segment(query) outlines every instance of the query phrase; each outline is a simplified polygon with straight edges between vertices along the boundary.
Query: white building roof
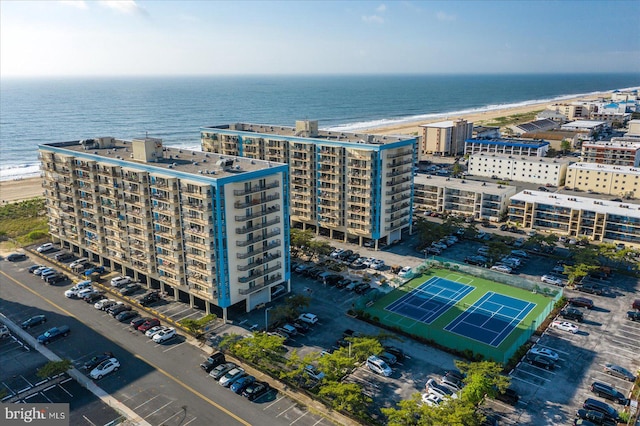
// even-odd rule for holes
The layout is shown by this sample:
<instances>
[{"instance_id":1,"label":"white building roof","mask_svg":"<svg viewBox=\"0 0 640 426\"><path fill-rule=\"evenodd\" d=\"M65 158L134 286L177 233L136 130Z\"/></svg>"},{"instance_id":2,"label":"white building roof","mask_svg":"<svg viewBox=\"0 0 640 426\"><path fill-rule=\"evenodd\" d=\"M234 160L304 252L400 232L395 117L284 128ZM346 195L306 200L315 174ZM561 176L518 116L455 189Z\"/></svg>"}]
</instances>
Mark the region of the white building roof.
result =
<instances>
[{"instance_id":1,"label":"white building roof","mask_svg":"<svg viewBox=\"0 0 640 426\"><path fill-rule=\"evenodd\" d=\"M640 175L640 168L627 166L617 166L604 164L580 162L569 165L569 169L583 170L587 170L600 171L608 173L620 173L632 175Z\"/></svg>"},{"instance_id":2,"label":"white building roof","mask_svg":"<svg viewBox=\"0 0 640 426\"><path fill-rule=\"evenodd\" d=\"M587 120L575 120L577 121L570 122L563 125L562 126L562 127L573 128L590 129L603 125L607 124L606 123L605 121Z\"/></svg>"},{"instance_id":3,"label":"white building roof","mask_svg":"<svg viewBox=\"0 0 640 426\"><path fill-rule=\"evenodd\" d=\"M587 147L594 148L601 148L624 149L640 149L640 140L636 141L626 140L622 140L620 139L616 140L612 139L612 141L586 142L582 144L583 148Z\"/></svg>"},{"instance_id":4,"label":"white building roof","mask_svg":"<svg viewBox=\"0 0 640 426\"><path fill-rule=\"evenodd\" d=\"M515 189L513 186L501 185L489 182L476 181L467 179L448 178L446 177L420 174L414 177L414 184L425 185L450 188L496 195L500 195L511 192Z\"/></svg>"},{"instance_id":5,"label":"white building roof","mask_svg":"<svg viewBox=\"0 0 640 426\"><path fill-rule=\"evenodd\" d=\"M640 218L640 205L622 202L618 202L585 197L578 197L568 194L552 193L537 191L531 191L525 190L511 197L511 200L521 201L531 203L560 206L577 210L582 210L593 211L597 213L610 214L629 216L636 218Z\"/></svg>"},{"instance_id":6,"label":"white building roof","mask_svg":"<svg viewBox=\"0 0 640 426\"><path fill-rule=\"evenodd\" d=\"M570 163L576 159L573 157L567 157L553 158L539 157L523 156L513 155L498 153L495 154L491 153L477 153L472 155L468 158L473 159L485 158L489 159L494 158L504 160L509 160L522 162L535 163L557 164Z\"/></svg>"},{"instance_id":7,"label":"white building roof","mask_svg":"<svg viewBox=\"0 0 640 426\"><path fill-rule=\"evenodd\" d=\"M421 127L425 127L444 128L449 128L454 126L454 121L450 120L446 121L444 121L426 124L419 126Z\"/></svg>"}]
</instances>

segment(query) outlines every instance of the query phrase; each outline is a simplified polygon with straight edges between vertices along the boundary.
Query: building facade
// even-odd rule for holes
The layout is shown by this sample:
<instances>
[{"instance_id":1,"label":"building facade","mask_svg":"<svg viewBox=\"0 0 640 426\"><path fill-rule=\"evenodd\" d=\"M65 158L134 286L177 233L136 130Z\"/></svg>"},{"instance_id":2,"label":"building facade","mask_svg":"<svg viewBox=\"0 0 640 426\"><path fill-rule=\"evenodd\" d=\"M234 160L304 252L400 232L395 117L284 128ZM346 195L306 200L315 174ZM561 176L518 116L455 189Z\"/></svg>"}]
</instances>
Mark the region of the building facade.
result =
<instances>
[{"instance_id":1,"label":"building facade","mask_svg":"<svg viewBox=\"0 0 640 426\"><path fill-rule=\"evenodd\" d=\"M485 220L498 221L506 212L510 197L516 193L516 187L468 180L426 175L419 175L415 178L414 203L415 210L421 212L431 211L440 213L445 212L471 217L478 220Z\"/></svg>"},{"instance_id":2,"label":"building facade","mask_svg":"<svg viewBox=\"0 0 640 426\"><path fill-rule=\"evenodd\" d=\"M622 243L635 247L640 247L640 205L582 197L576 197L571 195L536 191L522 191L511 198L508 218L510 222L520 225L524 228L550 232L571 237L585 237L595 241L615 243Z\"/></svg>"},{"instance_id":3,"label":"building facade","mask_svg":"<svg viewBox=\"0 0 640 426\"><path fill-rule=\"evenodd\" d=\"M419 161L426 160L428 156L454 156L461 155L464 151L464 147L465 141L473 136L473 124L462 119L452 121L452 120L422 125L422 137L419 146Z\"/></svg>"},{"instance_id":4,"label":"building facade","mask_svg":"<svg viewBox=\"0 0 640 426\"><path fill-rule=\"evenodd\" d=\"M608 142L604 141L596 142L584 142L582 145L581 160L582 162L603 164L621 166L636 167L640 167L640 140L620 138L613 138Z\"/></svg>"},{"instance_id":5,"label":"building facade","mask_svg":"<svg viewBox=\"0 0 640 426\"><path fill-rule=\"evenodd\" d=\"M615 195L621 197L640 198L640 168L624 166L619 166L591 163L576 163L569 166L567 172L565 187L569 189L609 195Z\"/></svg>"},{"instance_id":6,"label":"building facade","mask_svg":"<svg viewBox=\"0 0 640 426\"><path fill-rule=\"evenodd\" d=\"M502 154L518 156L530 156L545 157L550 145L547 141L535 142L512 139L467 139L465 143L464 155L471 155L480 153L493 154Z\"/></svg>"},{"instance_id":7,"label":"building facade","mask_svg":"<svg viewBox=\"0 0 640 426\"><path fill-rule=\"evenodd\" d=\"M583 133L589 137L590 137L597 133L603 131L607 126L608 128L606 121L588 120L578 120L572 122L566 123L561 126L561 130L566 131L574 131Z\"/></svg>"},{"instance_id":8,"label":"building facade","mask_svg":"<svg viewBox=\"0 0 640 426\"><path fill-rule=\"evenodd\" d=\"M560 159L529 157L519 157L507 155L489 154L480 153L471 155L468 162L468 174L472 176L495 177L499 179L528 182L537 184L559 186L564 184L566 172L569 161L565 159Z\"/></svg>"},{"instance_id":9,"label":"building facade","mask_svg":"<svg viewBox=\"0 0 640 426\"><path fill-rule=\"evenodd\" d=\"M157 288L175 298L197 304L226 318L227 308L240 303L248 312L258 304L270 301L273 287L281 285L289 288L289 264L288 167L282 164L163 147L161 139L148 138L129 141L117 140L111 137L40 145L40 154L51 238L79 255L135 278L150 288Z\"/></svg>"},{"instance_id":10,"label":"building facade","mask_svg":"<svg viewBox=\"0 0 640 426\"><path fill-rule=\"evenodd\" d=\"M205 127L201 129L202 151L288 163L291 179L289 188L291 204L290 211L291 225L298 228L311 229L317 234L344 241L376 247L380 244L389 244L401 239L403 231L410 230L412 213L413 167L417 160L415 152L416 139L392 136L383 136L319 130L317 121L298 121L294 127L239 123L221 126Z\"/></svg>"}]
</instances>

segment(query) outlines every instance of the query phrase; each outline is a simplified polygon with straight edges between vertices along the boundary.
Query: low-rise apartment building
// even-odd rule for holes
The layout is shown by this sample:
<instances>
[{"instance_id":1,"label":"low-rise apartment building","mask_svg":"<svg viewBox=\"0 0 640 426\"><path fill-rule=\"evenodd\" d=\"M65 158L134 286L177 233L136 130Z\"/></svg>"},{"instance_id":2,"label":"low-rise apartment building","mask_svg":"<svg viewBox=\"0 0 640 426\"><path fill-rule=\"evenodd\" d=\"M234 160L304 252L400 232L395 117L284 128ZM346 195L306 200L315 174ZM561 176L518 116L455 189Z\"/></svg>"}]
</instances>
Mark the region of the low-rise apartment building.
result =
<instances>
[{"instance_id":1,"label":"low-rise apartment building","mask_svg":"<svg viewBox=\"0 0 640 426\"><path fill-rule=\"evenodd\" d=\"M518 156L526 156L545 157L549 148L549 142L543 141L536 142L523 140L511 139L467 139L465 143L464 155L471 155L480 153L493 154L502 154Z\"/></svg>"},{"instance_id":2,"label":"low-rise apartment building","mask_svg":"<svg viewBox=\"0 0 640 426\"><path fill-rule=\"evenodd\" d=\"M584 133L586 136L591 137L595 134L602 131L607 127L608 127L606 121L588 120L578 120L573 122L565 123L559 128L564 131L574 131Z\"/></svg>"},{"instance_id":3,"label":"low-rise apartment building","mask_svg":"<svg viewBox=\"0 0 640 426\"><path fill-rule=\"evenodd\" d=\"M620 166L640 167L640 138L623 138L614 138L610 141L587 142L583 142L582 147L581 158L581 162L604 164Z\"/></svg>"},{"instance_id":4,"label":"low-rise apartment building","mask_svg":"<svg viewBox=\"0 0 640 426\"><path fill-rule=\"evenodd\" d=\"M467 121L463 119L458 119L421 125L422 129L422 137L419 146L419 161L426 160L426 157L433 155L438 156L454 156L461 155L464 151L465 140L471 138L473 134L473 123Z\"/></svg>"},{"instance_id":5,"label":"low-rise apartment building","mask_svg":"<svg viewBox=\"0 0 640 426\"><path fill-rule=\"evenodd\" d=\"M289 287L290 262L289 257L288 168L285 164L164 147L160 139L148 138L126 141L106 137L79 141L44 144L39 147L51 239L78 254L134 278L175 298L197 304L226 318L227 308L238 304L248 311L258 304L270 301L273 288L279 285Z\"/></svg>"},{"instance_id":6,"label":"low-rise apartment building","mask_svg":"<svg viewBox=\"0 0 640 426\"><path fill-rule=\"evenodd\" d=\"M625 166L618 166L603 164L581 162L572 164L568 168L565 183L565 188L575 190L623 197L640 198L640 168Z\"/></svg>"},{"instance_id":7,"label":"low-rise apartment building","mask_svg":"<svg viewBox=\"0 0 640 426\"><path fill-rule=\"evenodd\" d=\"M287 163L291 178L289 182L291 225L298 228L308 229L331 238L376 247L381 243L391 243L401 239L403 231L410 230L412 213L413 169L416 162L416 137L387 136L319 130L317 121L296 121L296 127L241 123L201 128L202 151Z\"/></svg>"},{"instance_id":8,"label":"low-rise apartment building","mask_svg":"<svg viewBox=\"0 0 640 426\"><path fill-rule=\"evenodd\" d=\"M551 158L523 157L500 154L489 154L481 153L470 155L468 163L468 174L472 176L494 177L500 179L528 182L537 184L559 186L564 184L567 167L570 160L565 158Z\"/></svg>"},{"instance_id":9,"label":"low-rise apartment building","mask_svg":"<svg viewBox=\"0 0 640 426\"><path fill-rule=\"evenodd\" d=\"M414 205L416 211L447 212L480 220L485 219L498 222L506 212L510 197L516 193L516 187L485 182L426 175L415 176Z\"/></svg>"},{"instance_id":10,"label":"low-rise apartment building","mask_svg":"<svg viewBox=\"0 0 640 426\"><path fill-rule=\"evenodd\" d=\"M522 191L511 198L508 216L509 221L519 225L526 229L533 229L573 237L586 237L595 241L615 243L621 243L640 248L640 205L625 202L609 201L585 197L578 197L567 194L552 193L537 191Z\"/></svg>"}]
</instances>

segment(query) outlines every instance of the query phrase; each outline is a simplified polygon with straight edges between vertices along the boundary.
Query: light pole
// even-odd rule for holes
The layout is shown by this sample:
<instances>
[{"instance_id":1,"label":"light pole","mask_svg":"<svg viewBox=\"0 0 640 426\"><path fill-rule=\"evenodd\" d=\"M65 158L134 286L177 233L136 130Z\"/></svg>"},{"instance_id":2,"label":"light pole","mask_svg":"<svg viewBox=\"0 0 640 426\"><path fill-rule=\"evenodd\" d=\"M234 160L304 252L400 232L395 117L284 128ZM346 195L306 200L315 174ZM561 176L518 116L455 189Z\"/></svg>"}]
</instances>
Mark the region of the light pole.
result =
<instances>
[{"instance_id":1,"label":"light pole","mask_svg":"<svg viewBox=\"0 0 640 426\"><path fill-rule=\"evenodd\" d=\"M268 313L272 308L273 307L269 307L265 308L265 332L269 331L268 330Z\"/></svg>"}]
</instances>

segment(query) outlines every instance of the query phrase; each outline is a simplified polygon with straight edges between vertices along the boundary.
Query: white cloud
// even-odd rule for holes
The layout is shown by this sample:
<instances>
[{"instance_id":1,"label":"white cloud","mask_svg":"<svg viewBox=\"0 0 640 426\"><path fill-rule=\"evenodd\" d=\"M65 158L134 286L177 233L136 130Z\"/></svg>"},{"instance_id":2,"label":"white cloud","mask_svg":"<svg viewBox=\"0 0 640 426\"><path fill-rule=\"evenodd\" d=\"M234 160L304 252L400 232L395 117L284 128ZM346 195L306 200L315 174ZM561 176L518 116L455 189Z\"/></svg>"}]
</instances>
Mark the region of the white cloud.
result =
<instances>
[{"instance_id":1,"label":"white cloud","mask_svg":"<svg viewBox=\"0 0 640 426\"><path fill-rule=\"evenodd\" d=\"M129 14L138 13L144 13L144 9L137 4L134 0L101 0L100 4L106 7L121 13Z\"/></svg>"},{"instance_id":2,"label":"white cloud","mask_svg":"<svg viewBox=\"0 0 640 426\"><path fill-rule=\"evenodd\" d=\"M436 16L439 21L446 21L444 22L455 21L457 18L457 16L452 14L448 14L442 11L438 11L440 12L437 12Z\"/></svg>"},{"instance_id":3,"label":"white cloud","mask_svg":"<svg viewBox=\"0 0 640 426\"><path fill-rule=\"evenodd\" d=\"M380 13L385 12L386 10L386 5L384 4L382 4L376 8L376 11Z\"/></svg>"},{"instance_id":4,"label":"white cloud","mask_svg":"<svg viewBox=\"0 0 640 426\"><path fill-rule=\"evenodd\" d=\"M83 0L60 0L59 3L63 5L68 6L74 7L80 9L86 9L88 8L86 2Z\"/></svg>"},{"instance_id":5,"label":"white cloud","mask_svg":"<svg viewBox=\"0 0 640 426\"><path fill-rule=\"evenodd\" d=\"M362 16L362 20L365 22L370 23L380 24L384 23L384 19L381 17L377 15L371 15L367 16Z\"/></svg>"}]
</instances>

